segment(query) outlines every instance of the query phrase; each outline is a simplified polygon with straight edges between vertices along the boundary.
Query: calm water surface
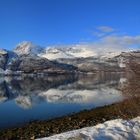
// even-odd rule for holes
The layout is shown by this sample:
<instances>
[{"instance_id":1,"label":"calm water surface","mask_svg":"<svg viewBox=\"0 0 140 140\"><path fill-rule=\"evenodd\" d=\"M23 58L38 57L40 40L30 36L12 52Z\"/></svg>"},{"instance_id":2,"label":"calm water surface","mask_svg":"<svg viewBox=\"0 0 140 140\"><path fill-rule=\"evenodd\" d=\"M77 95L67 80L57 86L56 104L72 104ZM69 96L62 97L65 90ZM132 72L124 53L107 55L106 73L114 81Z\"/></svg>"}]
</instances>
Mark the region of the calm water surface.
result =
<instances>
[{"instance_id":1,"label":"calm water surface","mask_svg":"<svg viewBox=\"0 0 140 140\"><path fill-rule=\"evenodd\" d=\"M42 120L49 119L79 111L85 109L89 109L114 103L115 102L119 102L125 98L121 92L120 88L126 80L122 74L112 73L107 73L105 74L100 74L85 76L54 76L33 78L29 77L24 78L18 77L13 78L7 77L0 79L0 128L6 128L16 126L32 120Z\"/></svg>"}]
</instances>

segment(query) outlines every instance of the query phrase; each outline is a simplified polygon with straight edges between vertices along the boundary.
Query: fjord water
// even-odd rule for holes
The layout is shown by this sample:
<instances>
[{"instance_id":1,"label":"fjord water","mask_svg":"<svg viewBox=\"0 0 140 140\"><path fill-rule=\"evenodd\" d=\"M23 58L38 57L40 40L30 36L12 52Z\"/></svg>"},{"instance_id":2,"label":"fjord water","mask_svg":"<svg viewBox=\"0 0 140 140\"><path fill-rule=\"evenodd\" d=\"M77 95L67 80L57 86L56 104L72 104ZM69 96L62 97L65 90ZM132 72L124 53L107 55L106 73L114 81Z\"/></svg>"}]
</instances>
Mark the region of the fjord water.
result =
<instances>
[{"instance_id":1,"label":"fjord water","mask_svg":"<svg viewBox=\"0 0 140 140\"><path fill-rule=\"evenodd\" d=\"M1 78L0 83L0 129L7 128L17 126L33 120L45 120L50 119L69 114L80 111L85 109L89 109L110 104L121 101L125 98L121 91L121 87L126 80L123 74L117 73L101 73L93 75L60 75L56 76L38 77L5 77Z\"/></svg>"}]
</instances>

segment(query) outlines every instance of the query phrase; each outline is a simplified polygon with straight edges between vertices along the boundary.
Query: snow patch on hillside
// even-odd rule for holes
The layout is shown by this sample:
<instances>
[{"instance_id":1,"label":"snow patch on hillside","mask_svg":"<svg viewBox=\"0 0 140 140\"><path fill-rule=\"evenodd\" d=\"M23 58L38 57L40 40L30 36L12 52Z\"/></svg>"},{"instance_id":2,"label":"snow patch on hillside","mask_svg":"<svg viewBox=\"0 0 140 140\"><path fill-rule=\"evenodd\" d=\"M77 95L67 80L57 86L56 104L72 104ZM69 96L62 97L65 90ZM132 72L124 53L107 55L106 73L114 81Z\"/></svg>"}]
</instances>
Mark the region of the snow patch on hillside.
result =
<instances>
[{"instance_id":1,"label":"snow patch on hillside","mask_svg":"<svg viewBox=\"0 0 140 140\"><path fill-rule=\"evenodd\" d=\"M37 139L38 140L69 140L67 139L76 140L136 140L140 139L140 117L138 117L131 120L125 120L119 119L108 121L107 121L104 123L96 125L97 126L82 128L84 129L75 130L64 133L63 133L49 137Z\"/></svg>"},{"instance_id":2,"label":"snow patch on hillside","mask_svg":"<svg viewBox=\"0 0 140 140\"><path fill-rule=\"evenodd\" d=\"M51 60L61 58L73 58L73 56L67 53L65 50L56 48L46 48L44 52L45 53L38 54L38 56L46 58Z\"/></svg>"}]
</instances>

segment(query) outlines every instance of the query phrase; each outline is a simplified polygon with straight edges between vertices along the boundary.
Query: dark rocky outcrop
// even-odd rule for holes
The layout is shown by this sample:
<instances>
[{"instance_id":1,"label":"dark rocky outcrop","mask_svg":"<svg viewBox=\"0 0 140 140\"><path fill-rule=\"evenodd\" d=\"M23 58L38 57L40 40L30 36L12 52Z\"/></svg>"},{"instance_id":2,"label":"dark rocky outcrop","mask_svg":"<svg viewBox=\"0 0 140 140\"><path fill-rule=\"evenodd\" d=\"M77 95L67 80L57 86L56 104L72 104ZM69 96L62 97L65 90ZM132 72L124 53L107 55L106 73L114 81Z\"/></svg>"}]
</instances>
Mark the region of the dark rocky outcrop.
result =
<instances>
[{"instance_id":1,"label":"dark rocky outcrop","mask_svg":"<svg viewBox=\"0 0 140 140\"><path fill-rule=\"evenodd\" d=\"M8 59L8 52L6 50L2 49L0 49L0 68L4 70L5 70Z\"/></svg>"},{"instance_id":2,"label":"dark rocky outcrop","mask_svg":"<svg viewBox=\"0 0 140 140\"><path fill-rule=\"evenodd\" d=\"M107 72L112 71L116 72L114 71L118 71L118 72L123 70L124 69L120 67L116 58L114 61L114 58L107 60L104 61L93 57L88 57L90 58L82 58L66 59L58 59L57 62L62 63L69 64L74 66L77 67L80 72L91 73L102 71Z\"/></svg>"},{"instance_id":3,"label":"dark rocky outcrop","mask_svg":"<svg viewBox=\"0 0 140 140\"><path fill-rule=\"evenodd\" d=\"M61 73L59 74L66 73L72 73L76 68L73 66L66 64L59 63L53 62L45 58L40 57L35 55L25 55L19 56L17 55L13 52L8 51L4 50L1 50L0 53L0 64L1 74L7 75L11 75L28 74L36 74L40 73L44 74L50 74Z\"/></svg>"},{"instance_id":4,"label":"dark rocky outcrop","mask_svg":"<svg viewBox=\"0 0 140 140\"><path fill-rule=\"evenodd\" d=\"M17 58L16 60L11 62L7 67L8 70L15 71L20 71L22 73L26 73L26 74L30 73L34 74L41 73L46 73L50 74L57 73L69 73L71 72L76 68L73 66L72 65L70 70L69 67L71 67L67 64L64 65L60 64L56 63L58 64L52 62L45 58L42 58L37 56L23 55L25 56L21 56L18 60Z\"/></svg>"}]
</instances>

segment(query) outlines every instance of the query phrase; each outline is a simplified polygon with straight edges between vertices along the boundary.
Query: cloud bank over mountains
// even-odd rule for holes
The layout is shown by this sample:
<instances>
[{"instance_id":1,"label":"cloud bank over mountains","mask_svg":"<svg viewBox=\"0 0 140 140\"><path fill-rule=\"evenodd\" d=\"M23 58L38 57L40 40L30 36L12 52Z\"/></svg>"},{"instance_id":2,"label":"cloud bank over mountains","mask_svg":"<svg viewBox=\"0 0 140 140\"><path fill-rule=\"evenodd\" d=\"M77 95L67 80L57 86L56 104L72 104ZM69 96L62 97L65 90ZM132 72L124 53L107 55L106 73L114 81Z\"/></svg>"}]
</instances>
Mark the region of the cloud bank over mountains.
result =
<instances>
[{"instance_id":1,"label":"cloud bank over mountains","mask_svg":"<svg viewBox=\"0 0 140 140\"><path fill-rule=\"evenodd\" d=\"M52 46L50 44L49 48L63 48L67 47L69 48L73 47L80 48L89 48L93 50L94 50L95 53L109 52L114 52L131 51L140 49L140 35L136 35L134 36L126 34L122 34L117 31L119 30L114 28L110 26L101 25L103 26L97 26L92 32L92 39L93 37L94 41L89 41L81 42L73 44L65 45L66 44L60 45L62 44L56 44Z\"/></svg>"},{"instance_id":2,"label":"cloud bank over mountains","mask_svg":"<svg viewBox=\"0 0 140 140\"><path fill-rule=\"evenodd\" d=\"M118 34L116 29L113 28L109 26L99 26L95 28L99 33L104 34L104 36L98 37L98 34L96 40L91 42L80 42L75 44L71 44L65 45L66 44L61 45L60 43L58 46L58 44L47 46L43 46L37 45L31 42L27 41L22 42L18 44L16 48L13 50L18 54L36 54L41 57L44 57L49 59L66 58L84 57L84 58L88 57L92 57L92 56L96 57L111 58L120 54L122 53L120 52L127 52L137 50L140 48L140 35L134 36Z\"/></svg>"},{"instance_id":3,"label":"cloud bank over mountains","mask_svg":"<svg viewBox=\"0 0 140 140\"><path fill-rule=\"evenodd\" d=\"M89 47L93 49L98 52L107 51L111 51L109 52L116 51L129 51L137 49L137 50L140 49L140 35L136 35L132 36L132 35L118 33L118 30L110 26L97 26L92 33L92 36L96 38L96 40L95 41L87 42L77 44L75 45L80 47L84 46Z\"/></svg>"},{"instance_id":4,"label":"cloud bank over mountains","mask_svg":"<svg viewBox=\"0 0 140 140\"><path fill-rule=\"evenodd\" d=\"M37 54L38 56L42 56L49 59L64 58L83 57L92 57L90 56L98 57L103 56L108 57L106 56L113 57L118 55L122 52L124 52L138 50L140 49L140 35L135 35L135 36L124 34L122 34L118 33L118 30L110 26L97 26L94 30L94 37L92 33L92 36L93 40L89 42L90 41L75 43L74 45L73 43L69 44L58 44L43 46L37 45L33 43L30 41L24 41L18 44L17 45L15 49L13 51L18 54L20 55L25 54Z\"/></svg>"}]
</instances>

